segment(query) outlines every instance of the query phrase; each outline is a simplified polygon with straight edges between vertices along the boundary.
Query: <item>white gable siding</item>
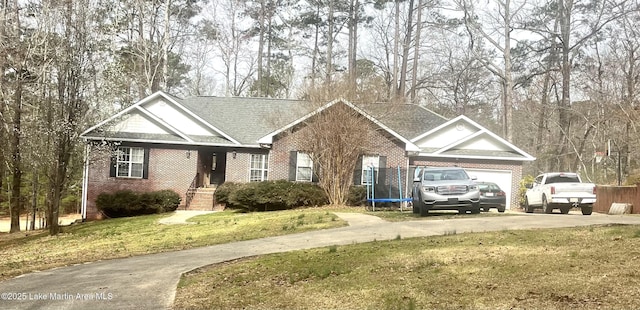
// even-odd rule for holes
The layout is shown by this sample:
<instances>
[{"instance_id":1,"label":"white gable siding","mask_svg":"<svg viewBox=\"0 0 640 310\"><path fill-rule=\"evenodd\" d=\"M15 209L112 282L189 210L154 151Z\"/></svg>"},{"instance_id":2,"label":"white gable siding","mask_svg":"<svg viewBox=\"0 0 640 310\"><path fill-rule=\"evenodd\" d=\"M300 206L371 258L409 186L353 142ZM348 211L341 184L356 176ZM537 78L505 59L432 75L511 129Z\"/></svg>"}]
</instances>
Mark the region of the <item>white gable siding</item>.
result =
<instances>
[{"instance_id":1,"label":"white gable siding","mask_svg":"<svg viewBox=\"0 0 640 310\"><path fill-rule=\"evenodd\" d=\"M498 151L509 151L510 149L506 147L506 145L486 136L481 136L455 147L457 148L455 149L475 150Z\"/></svg>"},{"instance_id":2,"label":"white gable siding","mask_svg":"<svg viewBox=\"0 0 640 310\"><path fill-rule=\"evenodd\" d=\"M462 122L458 122L456 125L452 124L452 125L442 129L440 131L426 137L420 140L415 143L421 148L441 148L452 144L463 139L478 131L468 125L462 125Z\"/></svg>"},{"instance_id":3,"label":"white gable siding","mask_svg":"<svg viewBox=\"0 0 640 310\"><path fill-rule=\"evenodd\" d=\"M146 117L137 112L132 112L124 119L114 125L112 130L116 131L136 133L164 134L168 133L166 130L156 124Z\"/></svg>"},{"instance_id":4,"label":"white gable siding","mask_svg":"<svg viewBox=\"0 0 640 310\"><path fill-rule=\"evenodd\" d=\"M198 122L181 110L176 109L172 104L167 103L162 100L157 100L148 103L143 107L151 113L168 124L185 134L190 135L213 136L210 130L207 129Z\"/></svg>"}]
</instances>

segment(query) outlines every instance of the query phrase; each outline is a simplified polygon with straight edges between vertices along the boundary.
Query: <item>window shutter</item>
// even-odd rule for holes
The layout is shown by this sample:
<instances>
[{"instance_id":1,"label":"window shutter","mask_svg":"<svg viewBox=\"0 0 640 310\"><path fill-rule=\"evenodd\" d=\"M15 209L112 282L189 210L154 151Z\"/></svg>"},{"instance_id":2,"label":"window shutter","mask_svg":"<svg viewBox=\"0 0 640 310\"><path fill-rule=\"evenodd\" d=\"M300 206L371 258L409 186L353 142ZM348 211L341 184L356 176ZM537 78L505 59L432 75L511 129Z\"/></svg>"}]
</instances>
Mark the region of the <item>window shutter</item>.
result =
<instances>
[{"instance_id":1,"label":"window shutter","mask_svg":"<svg viewBox=\"0 0 640 310\"><path fill-rule=\"evenodd\" d=\"M379 164L378 175L375 183L380 184L385 184L385 186L387 182L386 178L387 172L387 157L385 156L379 156Z\"/></svg>"},{"instance_id":2,"label":"window shutter","mask_svg":"<svg viewBox=\"0 0 640 310\"><path fill-rule=\"evenodd\" d=\"M319 165L317 165L314 161L313 163L313 167L312 182L314 183L318 183L319 181Z\"/></svg>"},{"instance_id":3,"label":"window shutter","mask_svg":"<svg viewBox=\"0 0 640 310\"><path fill-rule=\"evenodd\" d=\"M149 169L149 148L144 148L144 152L143 169L143 179L148 179Z\"/></svg>"},{"instance_id":4,"label":"window shutter","mask_svg":"<svg viewBox=\"0 0 640 310\"><path fill-rule=\"evenodd\" d=\"M289 170L289 181L295 181L296 179L297 159L297 151L290 151Z\"/></svg>"},{"instance_id":5,"label":"window shutter","mask_svg":"<svg viewBox=\"0 0 640 310\"><path fill-rule=\"evenodd\" d=\"M116 177L117 156L117 149L114 153L113 151L110 158L110 171L109 176L112 177Z\"/></svg>"},{"instance_id":6,"label":"window shutter","mask_svg":"<svg viewBox=\"0 0 640 310\"><path fill-rule=\"evenodd\" d=\"M363 155L359 156L357 160L356 165L354 172L353 183L355 185L361 185L362 183L362 171Z\"/></svg>"}]
</instances>

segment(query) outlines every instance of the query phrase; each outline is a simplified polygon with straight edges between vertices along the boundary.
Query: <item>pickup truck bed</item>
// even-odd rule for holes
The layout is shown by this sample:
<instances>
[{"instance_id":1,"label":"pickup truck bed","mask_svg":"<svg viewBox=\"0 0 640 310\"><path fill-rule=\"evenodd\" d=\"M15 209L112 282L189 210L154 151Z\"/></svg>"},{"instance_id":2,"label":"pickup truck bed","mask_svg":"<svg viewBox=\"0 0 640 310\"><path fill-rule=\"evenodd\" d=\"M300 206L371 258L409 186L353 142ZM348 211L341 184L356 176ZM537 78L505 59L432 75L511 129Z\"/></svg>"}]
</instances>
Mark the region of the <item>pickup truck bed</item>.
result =
<instances>
[{"instance_id":1,"label":"pickup truck bed","mask_svg":"<svg viewBox=\"0 0 640 310\"><path fill-rule=\"evenodd\" d=\"M571 208L576 207L581 208L583 215L590 215L596 199L595 185L591 183L583 183L578 174L566 172L557 172L553 173L547 173L537 176L533 184L528 184L525 196L525 211L530 214L536 208L542 208L545 213L550 213L557 208L564 214L568 213Z\"/></svg>"}]
</instances>

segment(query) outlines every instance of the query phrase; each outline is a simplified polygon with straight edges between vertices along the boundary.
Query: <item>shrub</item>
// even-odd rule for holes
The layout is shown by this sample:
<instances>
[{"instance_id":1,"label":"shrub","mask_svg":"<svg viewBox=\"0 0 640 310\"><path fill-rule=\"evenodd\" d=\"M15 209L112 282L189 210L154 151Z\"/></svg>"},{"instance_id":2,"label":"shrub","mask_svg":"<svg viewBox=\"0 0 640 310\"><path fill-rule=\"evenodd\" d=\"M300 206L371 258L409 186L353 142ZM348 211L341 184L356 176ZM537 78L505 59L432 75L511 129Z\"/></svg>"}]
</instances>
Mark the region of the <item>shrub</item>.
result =
<instances>
[{"instance_id":1,"label":"shrub","mask_svg":"<svg viewBox=\"0 0 640 310\"><path fill-rule=\"evenodd\" d=\"M527 188L524 186L527 184L531 184L533 183L535 178L531 175L526 175L528 176L524 176L522 180L520 180L519 185L519 189L518 193L519 201L520 206L524 206L525 202L525 195Z\"/></svg>"},{"instance_id":2,"label":"shrub","mask_svg":"<svg viewBox=\"0 0 640 310\"><path fill-rule=\"evenodd\" d=\"M225 189L221 196L226 198L229 206L243 208L249 211L267 211L291 209L304 206L316 206L326 204L328 200L323 190L315 184L305 183L296 183L283 180L277 180L233 185Z\"/></svg>"},{"instance_id":3,"label":"shrub","mask_svg":"<svg viewBox=\"0 0 640 310\"><path fill-rule=\"evenodd\" d=\"M348 193L347 200L347 205L352 206L360 206L364 204L366 200L366 187L364 186L351 186Z\"/></svg>"},{"instance_id":4,"label":"shrub","mask_svg":"<svg viewBox=\"0 0 640 310\"><path fill-rule=\"evenodd\" d=\"M181 198L178 194L170 190L164 190L152 192L136 193L130 190L122 190L112 193L101 193L96 200L96 207L108 217L124 217L174 211L179 205Z\"/></svg>"},{"instance_id":5,"label":"shrub","mask_svg":"<svg viewBox=\"0 0 640 310\"><path fill-rule=\"evenodd\" d=\"M181 201L180 195L175 192L171 190L159 190L161 191L154 192L156 197L156 202L160 208L160 212L172 212L176 210L179 205Z\"/></svg>"},{"instance_id":6,"label":"shrub","mask_svg":"<svg viewBox=\"0 0 640 310\"><path fill-rule=\"evenodd\" d=\"M216 203L224 204L228 207L233 207L232 203L229 200L229 195L240 187L242 184L230 182L226 182L221 185L217 187L215 191L214 196Z\"/></svg>"}]
</instances>

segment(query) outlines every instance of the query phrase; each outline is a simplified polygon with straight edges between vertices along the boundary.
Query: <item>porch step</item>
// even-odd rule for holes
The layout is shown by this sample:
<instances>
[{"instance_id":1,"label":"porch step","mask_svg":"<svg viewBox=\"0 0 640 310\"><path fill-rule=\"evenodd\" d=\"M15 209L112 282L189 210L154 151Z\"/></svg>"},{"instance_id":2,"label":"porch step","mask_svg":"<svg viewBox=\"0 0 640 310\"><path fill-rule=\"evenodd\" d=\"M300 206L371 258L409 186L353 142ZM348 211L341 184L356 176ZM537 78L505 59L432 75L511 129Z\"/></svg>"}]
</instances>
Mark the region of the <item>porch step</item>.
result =
<instances>
[{"instance_id":1,"label":"porch step","mask_svg":"<svg viewBox=\"0 0 640 310\"><path fill-rule=\"evenodd\" d=\"M195 193L187 209L186 210L209 211L214 210L214 195L216 188L197 188Z\"/></svg>"}]
</instances>

